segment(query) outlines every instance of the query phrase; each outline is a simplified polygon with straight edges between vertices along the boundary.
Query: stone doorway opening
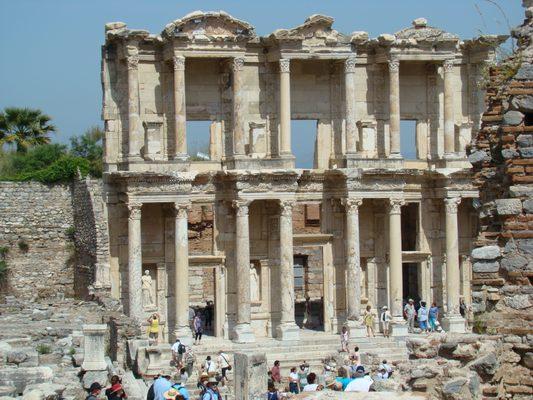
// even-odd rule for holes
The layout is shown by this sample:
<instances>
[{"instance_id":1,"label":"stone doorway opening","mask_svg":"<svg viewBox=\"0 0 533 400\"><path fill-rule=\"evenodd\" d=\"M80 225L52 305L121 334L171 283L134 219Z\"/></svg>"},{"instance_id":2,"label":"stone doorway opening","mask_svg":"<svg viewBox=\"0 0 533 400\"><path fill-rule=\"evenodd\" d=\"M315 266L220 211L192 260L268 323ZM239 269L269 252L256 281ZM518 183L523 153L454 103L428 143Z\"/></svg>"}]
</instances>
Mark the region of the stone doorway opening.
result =
<instances>
[{"instance_id":1,"label":"stone doorway opening","mask_svg":"<svg viewBox=\"0 0 533 400\"><path fill-rule=\"evenodd\" d=\"M316 168L314 155L317 150L316 144L318 121L311 119L293 119L291 122L291 146L293 154L295 157L295 168L310 169Z\"/></svg>"},{"instance_id":2,"label":"stone doorway opening","mask_svg":"<svg viewBox=\"0 0 533 400\"><path fill-rule=\"evenodd\" d=\"M324 331L323 304L323 296L318 298L317 294L318 286L322 285L314 280L318 276L309 265L312 264L318 266L322 260L320 248L308 248L308 254L295 254L293 263L294 273L295 299L295 322L301 328L311 330Z\"/></svg>"},{"instance_id":3,"label":"stone doorway opening","mask_svg":"<svg viewBox=\"0 0 533 400\"><path fill-rule=\"evenodd\" d=\"M419 222L419 203L409 203L401 208L402 241L402 251L418 251Z\"/></svg>"},{"instance_id":4,"label":"stone doorway opening","mask_svg":"<svg viewBox=\"0 0 533 400\"><path fill-rule=\"evenodd\" d=\"M420 269L419 267L420 263L403 263L402 280L403 278L403 296L404 304L408 299L412 299L416 302L420 301L419 273Z\"/></svg>"}]
</instances>

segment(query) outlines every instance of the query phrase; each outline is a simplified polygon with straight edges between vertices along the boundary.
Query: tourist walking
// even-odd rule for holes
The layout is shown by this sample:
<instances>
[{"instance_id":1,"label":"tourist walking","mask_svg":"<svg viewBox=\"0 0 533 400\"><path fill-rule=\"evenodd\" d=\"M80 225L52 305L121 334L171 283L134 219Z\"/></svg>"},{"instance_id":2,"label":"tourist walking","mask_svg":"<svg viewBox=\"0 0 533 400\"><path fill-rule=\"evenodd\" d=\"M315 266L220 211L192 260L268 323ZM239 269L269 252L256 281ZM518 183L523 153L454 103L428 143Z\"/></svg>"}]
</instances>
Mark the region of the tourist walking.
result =
<instances>
[{"instance_id":1,"label":"tourist walking","mask_svg":"<svg viewBox=\"0 0 533 400\"><path fill-rule=\"evenodd\" d=\"M281 378L280 361L276 360L274 363L273 367L271 368L272 376L272 380L276 383L281 383Z\"/></svg>"},{"instance_id":2,"label":"tourist walking","mask_svg":"<svg viewBox=\"0 0 533 400\"><path fill-rule=\"evenodd\" d=\"M409 299L407 304L404 307L404 316L407 320L408 326L408 332L413 334L414 330L414 326L416 314L416 310L414 305L414 301L413 299Z\"/></svg>"},{"instance_id":3,"label":"tourist walking","mask_svg":"<svg viewBox=\"0 0 533 400\"><path fill-rule=\"evenodd\" d=\"M390 323L392 319L392 318L387 306L382 306L382 311L380 315L380 323L381 321L384 337L390 337Z\"/></svg>"},{"instance_id":4,"label":"tourist walking","mask_svg":"<svg viewBox=\"0 0 533 400\"><path fill-rule=\"evenodd\" d=\"M182 344L179 338L176 338L176 340L174 344L173 344L171 348L173 360L175 365L177 369L180 369L183 365L183 358L185 351L186 353L186 348L184 344Z\"/></svg>"},{"instance_id":5,"label":"tourist walking","mask_svg":"<svg viewBox=\"0 0 533 400\"><path fill-rule=\"evenodd\" d=\"M186 370L189 376L191 376L192 375L194 363L196 362L196 357L193 352L192 347L188 346L186 346L186 350L184 355L183 358L183 363Z\"/></svg>"},{"instance_id":6,"label":"tourist walking","mask_svg":"<svg viewBox=\"0 0 533 400\"><path fill-rule=\"evenodd\" d=\"M165 400L164 394L172 387L172 383L170 380L170 376L166 371L161 371L158 378L154 381L153 388L154 400Z\"/></svg>"},{"instance_id":7,"label":"tourist walking","mask_svg":"<svg viewBox=\"0 0 533 400\"><path fill-rule=\"evenodd\" d=\"M231 371L232 367L228 360L228 356L221 350L219 352L218 359L218 363L221 369L221 375L222 379L221 380L224 385L227 380L227 376L226 378L227 371Z\"/></svg>"},{"instance_id":8,"label":"tourist walking","mask_svg":"<svg viewBox=\"0 0 533 400\"><path fill-rule=\"evenodd\" d=\"M428 326L428 310L426 306L426 302L422 301L420 303L420 307L418 311L418 318L419 326L422 332L427 332L429 331Z\"/></svg>"},{"instance_id":9,"label":"tourist walking","mask_svg":"<svg viewBox=\"0 0 533 400\"><path fill-rule=\"evenodd\" d=\"M200 316L200 315L199 311L195 316L193 320L193 325L195 337L195 340L194 345L196 345L200 344L203 332L202 324L202 320Z\"/></svg>"},{"instance_id":10,"label":"tourist walking","mask_svg":"<svg viewBox=\"0 0 533 400\"><path fill-rule=\"evenodd\" d=\"M298 375L296 367L292 367L290 370L289 377L289 392L294 393L292 394L297 394L300 392L299 381Z\"/></svg>"},{"instance_id":11,"label":"tourist walking","mask_svg":"<svg viewBox=\"0 0 533 400\"><path fill-rule=\"evenodd\" d=\"M309 372L309 367L305 361L304 362L304 363L299 366L298 375L300 390L301 391L303 387L307 384L307 376Z\"/></svg>"},{"instance_id":12,"label":"tourist walking","mask_svg":"<svg viewBox=\"0 0 533 400\"><path fill-rule=\"evenodd\" d=\"M89 393L87 397L86 396L86 400L98 400L100 394L102 389L102 386L97 382L95 382L91 384L89 388Z\"/></svg>"},{"instance_id":13,"label":"tourist walking","mask_svg":"<svg viewBox=\"0 0 533 400\"><path fill-rule=\"evenodd\" d=\"M207 356L203 366L203 370L211 377L216 375L217 369L216 363L213 360L212 362L211 356Z\"/></svg>"},{"instance_id":14,"label":"tourist walking","mask_svg":"<svg viewBox=\"0 0 533 400\"><path fill-rule=\"evenodd\" d=\"M364 325L366 326L367 333L367 337L375 337L374 330L374 315L371 310L371 306L367 305L364 313L363 316Z\"/></svg>"},{"instance_id":15,"label":"tourist walking","mask_svg":"<svg viewBox=\"0 0 533 400\"><path fill-rule=\"evenodd\" d=\"M149 338L155 340L156 345L158 343L159 331L159 318L158 313L153 313L147 321L149 325L148 330Z\"/></svg>"},{"instance_id":16,"label":"tourist walking","mask_svg":"<svg viewBox=\"0 0 533 400\"><path fill-rule=\"evenodd\" d=\"M343 326L340 334L341 346L341 352L349 352L348 346L349 342L349 334L348 330L346 326Z\"/></svg>"},{"instance_id":17,"label":"tourist walking","mask_svg":"<svg viewBox=\"0 0 533 400\"><path fill-rule=\"evenodd\" d=\"M429 310L429 320L428 318L429 324L429 329L433 332L437 331L437 323L439 315L439 309L436 303L434 302L433 301L432 305Z\"/></svg>"}]
</instances>

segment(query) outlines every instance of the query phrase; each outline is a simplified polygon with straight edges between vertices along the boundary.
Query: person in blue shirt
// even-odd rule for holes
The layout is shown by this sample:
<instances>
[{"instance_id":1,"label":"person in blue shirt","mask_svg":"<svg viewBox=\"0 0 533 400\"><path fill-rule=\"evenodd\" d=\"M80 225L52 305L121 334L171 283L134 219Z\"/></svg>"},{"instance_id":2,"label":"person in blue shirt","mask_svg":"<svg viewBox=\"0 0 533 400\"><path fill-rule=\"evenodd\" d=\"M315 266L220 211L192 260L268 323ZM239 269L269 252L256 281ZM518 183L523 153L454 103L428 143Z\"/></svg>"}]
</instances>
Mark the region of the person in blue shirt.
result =
<instances>
[{"instance_id":1,"label":"person in blue shirt","mask_svg":"<svg viewBox=\"0 0 533 400\"><path fill-rule=\"evenodd\" d=\"M432 305L429 310L429 326L431 330L433 332L437 330L437 325L436 323L438 319L439 313L439 309L436 303L434 302L433 301Z\"/></svg>"},{"instance_id":2,"label":"person in blue shirt","mask_svg":"<svg viewBox=\"0 0 533 400\"><path fill-rule=\"evenodd\" d=\"M338 373L338 377L335 379L338 383L342 384L342 390L344 391L346 387L351 381L352 379L348 377L348 372L346 368L342 367L340 367Z\"/></svg>"},{"instance_id":3,"label":"person in blue shirt","mask_svg":"<svg viewBox=\"0 0 533 400\"><path fill-rule=\"evenodd\" d=\"M154 382L153 386L154 396L154 400L165 400L164 394L172 387L172 383L170 380L170 376L165 372L161 372L158 378Z\"/></svg>"},{"instance_id":4,"label":"person in blue shirt","mask_svg":"<svg viewBox=\"0 0 533 400\"><path fill-rule=\"evenodd\" d=\"M208 381L207 382L207 386L205 391L202 396L201 400L221 400L221 397L217 387L218 382L215 377L210 377Z\"/></svg>"}]
</instances>

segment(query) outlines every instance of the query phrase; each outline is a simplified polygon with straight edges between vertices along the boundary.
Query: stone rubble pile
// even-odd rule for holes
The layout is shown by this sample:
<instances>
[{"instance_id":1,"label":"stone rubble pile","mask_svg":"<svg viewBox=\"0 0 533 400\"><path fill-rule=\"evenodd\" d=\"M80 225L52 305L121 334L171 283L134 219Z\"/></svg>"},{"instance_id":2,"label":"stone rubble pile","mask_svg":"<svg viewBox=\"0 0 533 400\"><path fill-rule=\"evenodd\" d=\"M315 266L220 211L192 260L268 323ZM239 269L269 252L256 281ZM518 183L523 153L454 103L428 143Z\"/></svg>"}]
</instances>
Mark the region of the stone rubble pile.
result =
<instances>
[{"instance_id":1,"label":"stone rubble pile","mask_svg":"<svg viewBox=\"0 0 533 400\"><path fill-rule=\"evenodd\" d=\"M108 384L109 377L114 374L119 374L124 377L124 384L131 394L130 399L144 399L143 388L131 373L126 373L107 357L100 370L84 371L82 364L84 360L84 334L81 328L86 324L94 324L109 320L109 311L95 302L88 302L71 299L50 299L37 302L22 302L13 297L7 296L4 303L0 305L0 380L0 400L17 398L27 400L81 399L86 397L86 390L92 382L97 381L104 385ZM109 330L106 325L99 325L105 327L106 352L110 350L108 343ZM120 318L116 318L115 323L120 327Z\"/></svg>"}]
</instances>

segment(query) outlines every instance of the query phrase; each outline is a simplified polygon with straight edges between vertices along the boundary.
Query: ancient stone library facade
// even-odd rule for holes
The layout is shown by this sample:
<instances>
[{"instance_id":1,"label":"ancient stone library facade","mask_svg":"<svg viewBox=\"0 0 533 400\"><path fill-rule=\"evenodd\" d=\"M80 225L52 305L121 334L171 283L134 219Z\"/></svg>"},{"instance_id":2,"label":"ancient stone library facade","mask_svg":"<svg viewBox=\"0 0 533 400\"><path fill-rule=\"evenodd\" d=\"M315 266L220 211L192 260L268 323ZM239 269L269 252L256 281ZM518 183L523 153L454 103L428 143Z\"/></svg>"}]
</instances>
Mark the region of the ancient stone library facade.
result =
<instances>
[{"instance_id":1,"label":"ancient stone library facade","mask_svg":"<svg viewBox=\"0 0 533 400\"><path fill-rule=\"evenodd\" d=\"M361 310L368 304L375 310L388 305L395 321L395 335L405 334L401 307L408 298L436 301L444 309L444 325L453 332L465 329L459 313L460 295L470 302L471 252L478 229L476 205L478 196L464 149L479 127L485 101L479 83L495 49L506 37L482 36L468 41L429 25L422 17L395 34L384 34L372 39L364 31L346 35L332 29L333 18L315 14L293 29L280 29L267 36L257 36L252 25L222 12L195 12L168 24L159 35L129 28L123 23L107 23L102 56L103 114L106 128L104 194L109 232L109 260L97 264L95 287L110 290L131 316L144 321L151 312L158 311L170 336L190 337L189 306L204 307L209 299L214 305L213 334L246 343L267 335L284 340L297 340L306 309L311 311L306 323L315 329L336 332L346 323L354 337L361 333ZM293 149L300 144L291 140L291 121L314 120L317 128L306 133L314 145L314 168L296 170ZM188 154L189 121L210 121L208 153L201 160ZM416 160L405 159L403 120L414 121Z\"/></svg>"}]
</instances>

